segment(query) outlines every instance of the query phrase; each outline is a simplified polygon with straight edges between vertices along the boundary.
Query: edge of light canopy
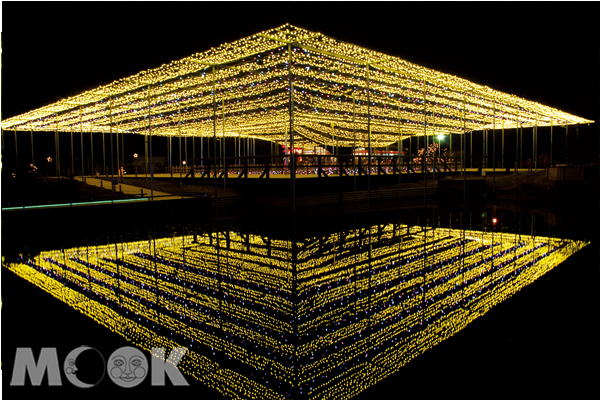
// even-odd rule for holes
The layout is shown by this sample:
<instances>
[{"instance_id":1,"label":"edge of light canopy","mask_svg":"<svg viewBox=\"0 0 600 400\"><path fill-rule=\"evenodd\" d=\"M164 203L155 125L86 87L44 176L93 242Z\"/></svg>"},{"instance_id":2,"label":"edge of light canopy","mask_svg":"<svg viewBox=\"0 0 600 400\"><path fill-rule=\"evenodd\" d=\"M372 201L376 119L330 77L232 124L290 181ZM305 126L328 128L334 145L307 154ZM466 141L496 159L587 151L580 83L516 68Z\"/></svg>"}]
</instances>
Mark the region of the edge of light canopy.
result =
<instances>
[{"instance_id":1,"label":"edge of light canopy","mask_svg":"<svg viewBox=\"0 0 600 400\"><path fill-rule=\"evenodd\" d=\"M59 131L114 132L171 136L213 136L213 117L217 118L217 136L248 137L284 143L292 105L296 146L313 144L334 145L352 145L355 136L358 147L367 145L369 119L373 147L396 143L399 131L403 137L446 134L488 129L579 124L595 122L454 76L413 64L401 59L337 40L320 34L287 24L280 27L262 32L119 80L2 121L2 129L18 131ZM289 73L293 80L293 102L289 101Z\"/></svg>"}]
</instances>

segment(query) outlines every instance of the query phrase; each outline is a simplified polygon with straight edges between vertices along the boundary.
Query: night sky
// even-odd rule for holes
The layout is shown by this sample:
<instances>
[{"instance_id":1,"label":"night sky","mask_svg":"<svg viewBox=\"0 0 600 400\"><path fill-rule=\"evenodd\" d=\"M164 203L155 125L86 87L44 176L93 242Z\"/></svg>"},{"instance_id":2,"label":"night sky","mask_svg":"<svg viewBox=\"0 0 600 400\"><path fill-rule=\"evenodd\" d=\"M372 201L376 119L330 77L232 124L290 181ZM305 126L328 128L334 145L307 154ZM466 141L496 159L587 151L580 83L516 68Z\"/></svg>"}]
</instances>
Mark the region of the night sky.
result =
<instances>
[{"instance_id":1,"label":"night sky","mask_svg":"<svg viewBox=\"0 0 600 400\"><path fill-rule=\"evenodd\" d=\"M345 41L402 58L408 61L448 73L590 119L599 121L599 82L600 4L593 2L575 3L484 3L318 2L164 3L150 2L52 3L6 2L2 5L4 13L2 76L2 117L10 117L116 80L267 29L289 23Z\"/></svg>"}]
</instances>

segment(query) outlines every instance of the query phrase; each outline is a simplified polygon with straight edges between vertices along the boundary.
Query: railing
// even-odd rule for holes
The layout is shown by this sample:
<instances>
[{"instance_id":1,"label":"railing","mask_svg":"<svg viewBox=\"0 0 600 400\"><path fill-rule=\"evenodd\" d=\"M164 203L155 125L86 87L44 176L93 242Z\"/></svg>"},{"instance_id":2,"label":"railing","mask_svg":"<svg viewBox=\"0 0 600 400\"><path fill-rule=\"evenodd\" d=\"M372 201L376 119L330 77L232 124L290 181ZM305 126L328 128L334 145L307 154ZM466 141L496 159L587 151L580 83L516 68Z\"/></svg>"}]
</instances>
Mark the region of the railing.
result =
<instances>
[{"instance_id":1,"label":"railing","mask_svg":"<svg viewBox=\"0 0 600 400\"><path fill-rule=\"evenodd\" d=\"M304 156L300 155L288 156L279 155L277 156L231 157L217 159L216 167L213 159L199 159L191 160L190 165L182 166L166 167L165 172L176 177L180 175L184 177L192 176L196 178L214 178L216 173L217 178L246 178L250 176L257 176L261 178L268 178L273 175L290 176L294 169L296 176L314 176L318 177L337 176L368 175L370 166L370 175L380 175L395 174L399 172L406 173L430 172L457 171L462 167L458 157L448 158L432 157L419 159L407 157L387 156L360 156L342 155L338 156L322 155L316 155Z\"/></svg>"},{"instance_id":2,"label":"railing","mask_svg":"<svg viewBox=\"0 0 600 400\"><path fill-rule=\"evenodd\" d=\"M186 166L170 166L160 162L154 162L152 166L153 175L167 174L173 178L191 176L195 178L214 178L215 170L218 177L241 177L256 176L268 178L272 175L290 175L293 159L297 176L314 175L318 177L346 175L366 175L368 171L369 155L287 155L261 155L255 156L216 158L216 169L214 157L190 159ZM404 173L461 171L462 167L461 156L425 156L413 155L407 156L372 155L371 160L371 175ZM465 167L470 170L478 169L514 170L516 168L514 156L471 156L465 157ZM139 164L126 164L112 170L109 166L104 170L101 165L94 169L91 174L89 169L84 170L84 176L96 175L100 177L117 176L149 176L150 168ZM62 168L60 173L62 177L81 176L81 170L77 168L74 172L68 168ZM534 163L529 160L519 160L518 169L534 169ZM56 176L56 170L47 169L43 171L38 171L37 175ZM546 167L543 163L538 163L538 167Z\"/></svg>"}]
</instances>

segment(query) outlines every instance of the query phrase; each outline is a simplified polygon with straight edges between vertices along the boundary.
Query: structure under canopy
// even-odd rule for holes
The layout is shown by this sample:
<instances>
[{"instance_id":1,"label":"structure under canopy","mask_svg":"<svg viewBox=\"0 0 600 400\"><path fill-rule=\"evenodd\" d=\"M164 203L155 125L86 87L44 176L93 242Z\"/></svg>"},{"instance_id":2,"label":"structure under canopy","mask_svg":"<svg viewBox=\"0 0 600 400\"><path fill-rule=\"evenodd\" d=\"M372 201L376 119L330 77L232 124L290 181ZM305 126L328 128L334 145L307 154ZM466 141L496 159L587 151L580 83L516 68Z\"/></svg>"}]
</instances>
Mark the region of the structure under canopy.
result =
<instances>
[{"instance_id":1,"label":"structure under canopy","mask_svg":"<svg viewBox=\"0 0 600 400\"><path fill-rule=\"evenodd\" d=\"M478 85L461 78L422 67L395 57L336 40L323 35L286 24L161 66L2 121L2 129L20 131L102 132L203 137L248 137L284 143L288 131L293 131L296 145L368 146L370 129L373 148L397 142L399 137L461 133L476 130L589 123L593 122L544 105Z\"/></svg>"}]
</instances>

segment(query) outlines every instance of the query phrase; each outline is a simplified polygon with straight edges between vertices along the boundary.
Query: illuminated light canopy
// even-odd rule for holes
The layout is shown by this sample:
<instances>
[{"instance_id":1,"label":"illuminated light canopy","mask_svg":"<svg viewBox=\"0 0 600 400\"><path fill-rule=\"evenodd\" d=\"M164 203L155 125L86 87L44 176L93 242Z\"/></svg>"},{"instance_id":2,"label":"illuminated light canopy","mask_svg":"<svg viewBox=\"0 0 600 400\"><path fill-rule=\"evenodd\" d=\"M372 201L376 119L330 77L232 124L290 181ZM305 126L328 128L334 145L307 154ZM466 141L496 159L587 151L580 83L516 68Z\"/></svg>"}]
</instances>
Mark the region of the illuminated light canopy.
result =
<instances>
[{"instance_id":1,"label":"illuminated light canopy","mask_svg":"<svg viewBox=\"0 0 600 400\"><path fill-rule=\"evenodd\" d=\"M293 112L292 124L297 147L307 144L365 147L368 142L368 126L371 127L372 145L376 147L395 143L398 137L447 134L486 129L579 124L595 122L550 107L489 88L458 77L415 65L399 58L367 49L287 24L191 56L111 83L2 121L2 129L20 131L59 131L114 132L161 135L249 137L283 143L290 125L290 104Z\"/></svg>"}]
</instances>

